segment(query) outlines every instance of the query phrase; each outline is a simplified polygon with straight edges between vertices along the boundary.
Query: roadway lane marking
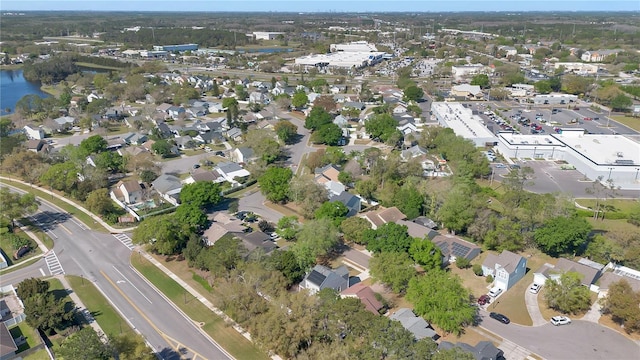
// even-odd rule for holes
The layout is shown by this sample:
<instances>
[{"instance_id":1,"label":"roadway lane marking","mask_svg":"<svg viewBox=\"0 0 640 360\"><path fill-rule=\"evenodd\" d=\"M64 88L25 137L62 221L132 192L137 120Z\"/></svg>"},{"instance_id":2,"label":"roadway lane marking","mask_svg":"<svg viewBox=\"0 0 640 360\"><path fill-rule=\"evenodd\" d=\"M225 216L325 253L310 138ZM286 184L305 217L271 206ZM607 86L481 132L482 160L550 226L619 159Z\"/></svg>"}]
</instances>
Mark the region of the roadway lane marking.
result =
<instances>
[{"instance_id":1,"label":"roadway lane marking","mask_svg":"<svg viewBox=\"0 0 640 360\"><path fill-rule=\"evenodd\" d=\"M62 266L59 261L54 251L53 250L48 253L48 254L44 256L47 266L52 276L53 275L64 275L65 273Z\"/></svg>"},{"instance_id":2,"label":"roadway lane marking","mask_svg":"<svg viewBox=\"0 0 640 360\"><path fill-rule=\"evenodd\" d=\"M123 274L114 266L112 264L113 269L121 275L133 288L151 304L152 304L151 300L148 299L132 282ZM119 283L120 281L116 282Z\"/></svg>"},{"instance_id":3,"label":"roadway lane marking","mask_svg":"<svg viewBox=\"0 0 640 360\"><path fill-rule=\"evenodd\" d=\"M112 279L108 277L104 271L100 270L100 272L102 275L120 294L142 317L163 339L179 353L181 348L186 349L190 351L194 354L194 359L198 357L204 358L198 353L186 347L175 346L174 342L179 345L181 344L163 332L156 326L126 294L114 283ZM162 349L162 346L159 347Z\"/></svg>"},{"instance_id":4,"label":"roadway lane marking","mask_svg":"<svg viewBox=\"0 0 640 360\"><path fill-rule=\"evenodd\" d=\"M121 234L111 234L130 250L133 250L134 248L134 244L133 246L132 240L128 235L120 233Z\"/></svg>"},{"instance_id":5,"label":"roadway lane marking","mask_svg":"<svg viewBox=\"0 0 640 360\"><path fill-rule=\"evenodd\" d=\"M75 224L82 230L84 231L89 229L87 228L81 223L77 221L72 217L69 219Z\"/></svg>"},{"instance_id":6,"label":"roadway lane marking","mask_svg":"<svg viewBox=\"0 0 640 360\"><path fill-rule=\"evenodd\" d=\"M72 234L72 232L66 227L62 224L60 223L61 224L57 224L59 225L66 231L70 234Z\"/></svg>"},{"instance_id":7,"label":"roadway lane marking","mask_svg":"<svg viewBox=\"0 0 640 360\"><path fill-rule=\"evenodd\" d=\"M47 275L46 274L42 268L39 268L39 270L43 277Z\"/></svg>"}]
</instances>

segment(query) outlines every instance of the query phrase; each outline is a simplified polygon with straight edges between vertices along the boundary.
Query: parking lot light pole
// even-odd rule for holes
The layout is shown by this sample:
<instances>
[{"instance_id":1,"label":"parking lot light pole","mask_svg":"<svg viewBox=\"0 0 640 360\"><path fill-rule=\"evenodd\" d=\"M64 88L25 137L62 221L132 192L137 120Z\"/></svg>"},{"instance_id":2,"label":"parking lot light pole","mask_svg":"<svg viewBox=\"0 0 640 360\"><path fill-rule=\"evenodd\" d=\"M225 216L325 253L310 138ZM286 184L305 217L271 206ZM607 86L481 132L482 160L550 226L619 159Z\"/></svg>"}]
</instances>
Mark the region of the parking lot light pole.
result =
<instances>
[{"instance_id":1,"label":"parking lot light pole","mask_svg":"<svg viewBox=\"0 0 640 360\"><path fill-rule=\"evenodd\" d=\"M517 159L518 152L519 148L520 147L516 146L515 156L513 156Z\"/></svg>"},{"instance_id":2,"label":"parking lot light pole","mask_svg":"<svg viewBox=\"0 0 640 360\"><path fill-rule=\"evenodd\" d=\"M636 172L635 179L636 182L638 179L638 173L640 172L640 168L635 168Z\"/></svg>"},{"instance_id":3,"label":"parking lot light pole","mask_svg":"<svg viewBox=\"0 0 640 360\"><path fill-rule=\"evenodd\" d=\"M607 181L611 180L611 174L613 169L615 168L612 167L607 168L609 169L609 172Z\"/></svg>"}]
</instances>

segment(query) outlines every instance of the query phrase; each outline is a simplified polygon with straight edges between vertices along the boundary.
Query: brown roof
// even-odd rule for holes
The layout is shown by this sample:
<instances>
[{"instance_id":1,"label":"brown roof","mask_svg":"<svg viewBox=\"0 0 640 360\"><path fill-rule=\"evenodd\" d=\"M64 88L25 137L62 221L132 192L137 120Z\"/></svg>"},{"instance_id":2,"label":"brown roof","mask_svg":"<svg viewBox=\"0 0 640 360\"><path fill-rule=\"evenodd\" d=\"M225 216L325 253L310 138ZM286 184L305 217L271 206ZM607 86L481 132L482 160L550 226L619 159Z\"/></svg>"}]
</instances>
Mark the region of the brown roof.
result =
<instances>
[{"instance_id":1,"label":"brown roof","mask_svg":"<svg viewBox=\"0 0 640 360\"><path fill-rule=\"evenodd\" d=\"M616 283L622 280L626 280L634 291L639 292L640 290L640 280L624 276L618 275L612 272L605 272L599 280L598 284L601 290L608 289L610 288L611 284Z\"/></svg>"},{"instance_id":2,"label":"brown roof","mask_svg":"<svg viewBox=\"0 0 640 360\"><path fill-rule=\"evenodd\" d=\"M395 222L406 219L406 215L405 215L399 210L395 206L390 208L379 208L378 210L364 213L362 216L370 221L376 228L381 226L386 223L391 222Z\"/></svg>"},{"instance_id":3,"label":"brown roof","mask_svg":"<svg viewBox=\"0 0 640 360\"><path fill-rule=\"evenodd\" d=\"M156 142L153 140L149 140L142 144L142 148L143 147L149 151L153 150L152 149L152 145Z\"/></svg>"},{"instance_id":4,"label":"brown roof","mask_svg":"<svg viewBox=\"0 0 640 360\"><path fill-rule=\"evenodd\" d=\"M573 271L583 275L582 282L585 285L590 285L594 283L598 275L599 271L593 268L570 260L564 258L560 258L553 269L567 272L569 271Z\"/></svg>"},{"instance_id":5,"label":"brown roof","mask_svg":"<svg viewBox=\"0 0 640 360\"><path fill-rule=\"evenodd\" d=\"M133 193L137 191L142 191L142 189L138 181L134 180L129 180L131 181L122 182L124 181L119 181L116 187L119 188L124 185L124 188L129 194Z\"/></svg>"},{"instance_id":6,"label":"brown roof","mask_svg":"<svg viewBox=\"0 0 640 360\"><path fill-rule=\"evenodd\" d=\"M122 192L119 187L116 187L112 189L112 193L113 191L115 198L121 201L125 200L124 199L124 196Z\"/></svg>"},{"instance_id":7,"label":"brown roof","mask_svg":"<svg viewBox=\"0 0 640 360\"><path fill-rule=\"evenodd\" d=\"M211 171L199 169L198 169L191 175L192 179L196 182L205 181L215 181L219 176L216 171Z\"/></svg>"},{"instance_id":8,"label":"brown roof","mask_svg":"<svg viewBox=\"0 0 640 360\"><path fill-rule=\"evenodd\" d=\"M369 286L365 286L362 282L344 290L341 294L346 297L355 297L359 298L364 305L367 310L377 315L379 310L383 308L382 303L376 299L375 294Z\"/></svg>"},{"instance_id":9,"label":"brown roof","mask_svg":"<svg viewBox=\"0 0 640 360\"><path fill-rule=\"evenodd\" d=\"M496 263L497 264L504 268L509 273L513 272L522 258L523 257L508 250L504 250L498 257L493 254L488 254L483 263L484 266L491 268L495 268Z\"/></svg>"}]
</instances>

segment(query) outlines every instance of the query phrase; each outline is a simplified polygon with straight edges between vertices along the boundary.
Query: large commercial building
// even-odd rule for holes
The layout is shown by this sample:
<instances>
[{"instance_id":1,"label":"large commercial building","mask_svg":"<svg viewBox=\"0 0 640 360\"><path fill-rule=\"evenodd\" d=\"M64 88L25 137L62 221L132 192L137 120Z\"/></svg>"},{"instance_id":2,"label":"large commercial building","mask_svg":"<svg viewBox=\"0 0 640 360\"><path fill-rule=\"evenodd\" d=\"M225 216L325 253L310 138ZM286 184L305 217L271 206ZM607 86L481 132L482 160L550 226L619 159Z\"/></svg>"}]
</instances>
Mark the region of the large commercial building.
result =
<instances>
[{"instance_id":1,"label":"large commercial building","mask_svg":"<svg viewBox=\"0 0 640 360\"><path fill-rule=\"evenodd\" d=\"M560 94L549 94L545 95L536 95L534 98L534 104L541 105L562 105L577 102L578 98L576 95Z\"/></svg>"},{"instance_id":2,"label":"large commercial building","mask_svg":"<svg viewBox=\"0 0 640 360\"><path fill-rule=\"evenodd\" d=\"M257 40L272 40L277 39L279 35L284 35L284 33L282 32L265 32L257 31L252 33L253 37Z\"/></svg>"},{"instance_id":3,"label":"large commercial building","mask_svg":"<svg viewBox=\"0 0 640 360\"><path fill-rule=\"evenodd\" d=\"M376 46L365 41L357 41L343 44L330 44L330 52L378 52Z\"/></svg>"},{"instance_id":4,"label":"large commercial building","mask_svg":"<svg viewBox=\"0 0 640 360\"><path fill-rule=\"evenodd\" d=\"M478 116L473 114L471 109L464 107L461 103L453 102L434 102L432 105L432 113L435 117L441 126L450 128L458 135L473 142L477 147L492 146L496 144L497 140L496 136L484 126L484 121Z\"/></svg>"},{"instance_id":5,"label":"large commercial building","mask_svg":"<svg viewBox=\"0 0 640 360\"><path fill-rule=\"evenodd\" d=\"M181 52L188 51L197 51L198 49L198 45L196 44L181 44L179 45L163 45L155 46L153 47L155 51Z\"/></svg>"},{"instance_id":6,"label":"large commercial building","mask_svg":"<svg viewBox=\"0 0 640 360\"><path fill-rule=\"evenodd\" d=\"M594 180L600 179L603 184L610 182L615 186L624 189L640 189L640 144L622 135L585 134L583 129L564 129L558 134L524 135L502 132L498 134L498 150L505 158L527 158L553 160L563 160L572 165L589 179Z\"/></svg>"},{"instance_id":7,"label":"large commercial building","mask_svg":"<svg viewBox=\"0 0 640 360\"><path fill-rule=\"evenodd\" d=\"M382 61L385 54L384 52L335 52L337 53L323 54L317 54L305 56L295 59L295 64L307 67L331 67L354 68L359 68L374 65Z\"/></svg>"}]
</instances>

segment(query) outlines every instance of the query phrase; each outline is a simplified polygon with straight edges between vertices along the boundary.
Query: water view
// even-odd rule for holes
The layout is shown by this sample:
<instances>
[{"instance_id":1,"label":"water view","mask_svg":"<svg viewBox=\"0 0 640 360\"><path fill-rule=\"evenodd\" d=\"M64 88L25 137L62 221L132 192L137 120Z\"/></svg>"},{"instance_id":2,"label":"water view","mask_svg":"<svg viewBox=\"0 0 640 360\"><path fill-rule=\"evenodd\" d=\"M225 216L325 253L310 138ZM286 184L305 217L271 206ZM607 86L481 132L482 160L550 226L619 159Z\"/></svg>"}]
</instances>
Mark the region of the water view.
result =
<instances>
[{"instance_id":1,"label":"water view","mask_svg":"<svg viewBox=\"0 0 640 360\"><path fill-rule=\"evenodd\" d=\"M6 115L14 112L16 103L25 95L34 94L44 97L48 97L48 94L40 90L40 83L27 81L23 76L23 72L21 68L16 70L0 70L0 115ZM6 112L7 109L11 111Z\"/></svg>"}]
</instances>

